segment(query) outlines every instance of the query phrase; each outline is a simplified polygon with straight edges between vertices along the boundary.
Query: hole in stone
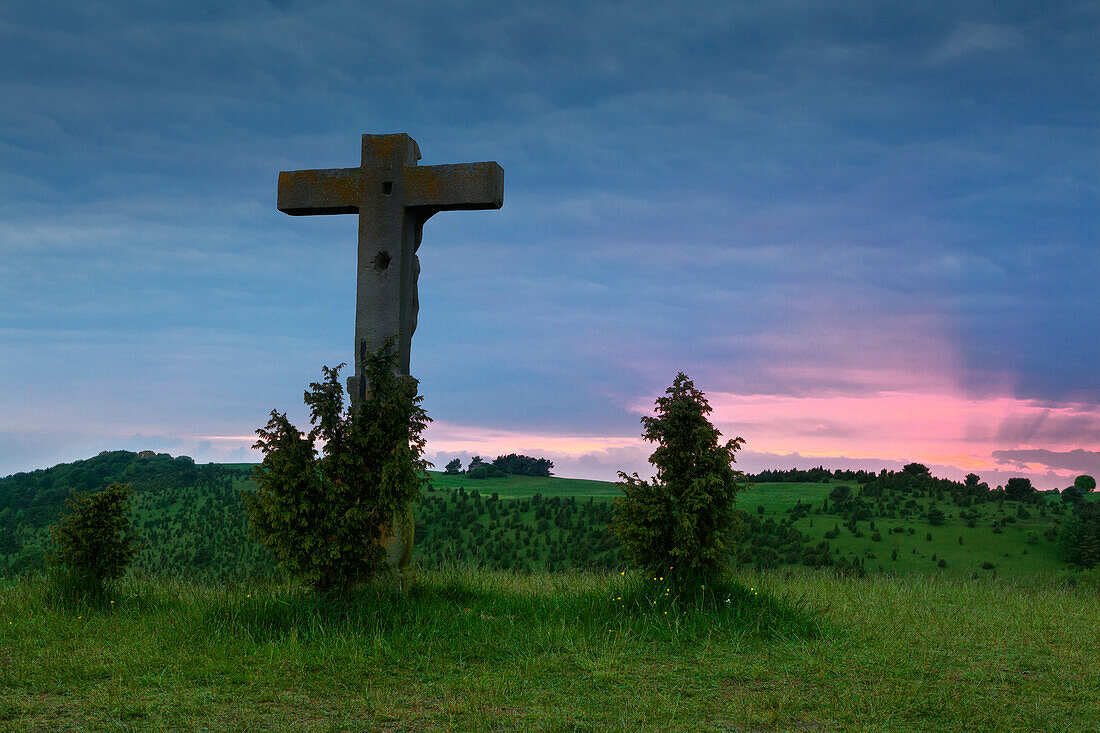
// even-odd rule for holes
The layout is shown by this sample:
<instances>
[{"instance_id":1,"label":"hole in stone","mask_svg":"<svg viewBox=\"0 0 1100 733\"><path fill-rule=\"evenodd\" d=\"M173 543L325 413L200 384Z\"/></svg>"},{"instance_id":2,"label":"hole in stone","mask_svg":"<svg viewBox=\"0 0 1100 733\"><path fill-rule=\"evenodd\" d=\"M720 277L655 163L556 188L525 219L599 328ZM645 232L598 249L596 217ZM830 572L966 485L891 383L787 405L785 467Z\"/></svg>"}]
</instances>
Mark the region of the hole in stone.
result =
<instances>
[{"instance_id":1,"label":"hole in stone","mask_svg":"<svg viewBox=\"0 0 1100 733\"><path fill-rule=\"evenodd\" d=\"M375 256L372 263L375 270L380 271L380 272L385 270L390 266L391 258L387 251L379 251Z\"/></svg>"},{"instance_id":2,"label":"hole in stone","mask_svg":"<svg viewBox=\"0 0 1100 733\"><path fill-rule=\"evenodd\" d=\"M392 193L393 183L394 182L389 181L383 182L382 187L382 191L384 195L389 195Z\"/></svg>"}]
</instances>

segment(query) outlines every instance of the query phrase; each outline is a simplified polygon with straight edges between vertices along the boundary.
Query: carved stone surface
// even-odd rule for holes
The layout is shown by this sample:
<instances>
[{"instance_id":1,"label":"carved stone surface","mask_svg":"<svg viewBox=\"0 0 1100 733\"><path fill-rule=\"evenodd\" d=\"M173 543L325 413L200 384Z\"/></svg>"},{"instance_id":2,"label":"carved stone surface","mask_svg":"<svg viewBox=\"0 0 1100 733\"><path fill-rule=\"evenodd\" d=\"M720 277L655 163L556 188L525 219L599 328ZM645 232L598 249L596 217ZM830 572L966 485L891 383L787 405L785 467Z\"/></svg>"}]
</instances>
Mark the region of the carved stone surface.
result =
<instances>
[{"instance_id":1,"label":"carved stone surface","mask_svg":"<svg viewBox=\"0 0 1100 733\"><path fill-rule=\"evenodd\" d=\"M355 376L348 380L352 398L360 397L358 357L378 350L388 336L399 336L399 370L408 376L410 343L417 324L419 260L415 254L421 242L424 222L439 211L458 210L499 209L503 203L503 169L495 162L418 166L421 155L417 142L406 134L362 135L361 167L355 168L280 172L278 186L278 209L292 215L359 213L356 320L355 325Z\"/></svg>"},{"instance_id":2,"label":"carved stone surface","mask_svg":"<svg viewBox=\"0 0 1100 733\"><path fill-rule=\"evenodd\" d=\"M424 223L438 211L500 209L503 203L503 169L495 162L418 166L421 155L417 143L408 134L362 135L361 165L356 168L305 170L279 172L277 209L291 215L359 214L354 359L355 375L348 378L348 390L353 401L365 398L365 383L359 366L364 355L377 351L389 336L398 336L400 374L409 377L411 338L416 328L419 307L417 285L420 267L416 253L421 243ZM411 506L393 523L393 533L383 541L390 563L405 572L413 547Z\"/></svg>"}]
</instances>

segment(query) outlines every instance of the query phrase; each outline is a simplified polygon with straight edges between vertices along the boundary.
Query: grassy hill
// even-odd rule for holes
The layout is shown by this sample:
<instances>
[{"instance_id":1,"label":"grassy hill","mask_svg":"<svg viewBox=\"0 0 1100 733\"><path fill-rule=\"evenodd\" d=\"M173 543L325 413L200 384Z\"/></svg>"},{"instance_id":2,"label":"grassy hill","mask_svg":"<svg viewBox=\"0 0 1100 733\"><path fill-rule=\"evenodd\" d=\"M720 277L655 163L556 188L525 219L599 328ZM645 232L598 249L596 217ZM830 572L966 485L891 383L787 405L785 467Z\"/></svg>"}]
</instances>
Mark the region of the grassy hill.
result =
<instances>
[{"instance_id":1,"label":"grassy hill","mask_svg":"<svg viewBox=\"0 0 1100 733\"><path fill-rule=\"evenodd\" d=\"M794 528L804 536L804 546L828 541L836 559L861 560L868 571L917 572L969 577L975 573L996 573L1019 577L1040 573L1053 574L1066 570L1066 565L1057 555L1054 538L1063 509L1056 497L1041 497L1041 502L1026 505L1010 501L991 501L962 508L940 500L938 505L946 511L943 523L936 526L921 518L937 502L933 496L915 496L908 517L875 517L857 523L859 535L845 528L843 516L823 508L831 491L840 486L859 487L854 481L834 481L820 482L783 482L759 483L738 496L738 506L761 522ZM435 491L476 491L483 497L495 492L502 499L530 499L536 495L610 501L620 493L614 483L588 480L515 476L470 480L461 475L445 476L432 472ZM462 534L465 546L473 545L473 538L481 529L481 524L468 526ZM520 516L525 525L538 524L530 508ZM960 512L974 516L970 522L960 516ZM809 505L809 512L797 512L796 508ZM835 529L840 531L836 537L827 536ZM546 552L538 556L545 563ZM780 564L800 564L801 558L793 562Z\"/></svg>"},{"instance_id":2,"label":"grassy hill","mask_svg":"<svg viewBox=\"0 0 1100 733\"><path fill-rule=\"evenodd\" d=\"M916 572L968 578L976 574L1018 577L1065 572L1067 567L1056 551L1055 537L1066 512L1057 497L1037 495L1033 503L1006 501L1003 494L953 500L959 485L922 476L918 484L888 484L874 496L860 497L874 485L847 481L758 483L737 498L747 517L735 565L758 568L823 564L859 572ZM248 523L240 502L240 491L253 489L250 464L196 465L189 459L165 454L142 456L121 451L0 480L0 571L21 572L40 567L47 547L46 527L56 521L71 490L95 490L114 480L131 482L135 491L133 517L147 544L132 566L140 574L184 573L199 577L228 579L278 575L273 560L248 534ZM416 510L416 565L432 569L456 562L473 562L489 568L529 571L586 568L621 569L625 564L617 545L606 529L619 488L613 483L579 479L519 476L479 479L431 472L432 487ZM856 499L844 507L828 499L838 486L849 486ZM943 511L943 521L935 525L926 518L934 506Z\"/></svg>"},{"instance_id":3,"label":"grassy hill","mask_svg":"<svg viewBox=\"0 0 1100 733\"><path fill-rule=\"evenodd\" d=\"M0 480L0 560L22 575L0 580L0 729L7 730L637 730L1100 731L1100 638L1100 570L1069 574L1054 550L1054 537L1067 512L1057 497L1035 495L1026 503L926 476L883 474L874 480L762 483L738 497L746 518L732 572L719 582L671 593L669 584L622 568L621 553L605 530L617 487L605 482L512 476L480 480L432 474L433 486L417 509L417 577L411 589L365 587L342 599L319 597L282 578L248 531L238 492L252 488L248 465L196 466L191 459L117 453ZM66 604L47 578L34 571L46 535L71 489L95 490L114 480L130 481L135 488L134 519L149 544L102 608Z\"/></svg>"}]
</instances>

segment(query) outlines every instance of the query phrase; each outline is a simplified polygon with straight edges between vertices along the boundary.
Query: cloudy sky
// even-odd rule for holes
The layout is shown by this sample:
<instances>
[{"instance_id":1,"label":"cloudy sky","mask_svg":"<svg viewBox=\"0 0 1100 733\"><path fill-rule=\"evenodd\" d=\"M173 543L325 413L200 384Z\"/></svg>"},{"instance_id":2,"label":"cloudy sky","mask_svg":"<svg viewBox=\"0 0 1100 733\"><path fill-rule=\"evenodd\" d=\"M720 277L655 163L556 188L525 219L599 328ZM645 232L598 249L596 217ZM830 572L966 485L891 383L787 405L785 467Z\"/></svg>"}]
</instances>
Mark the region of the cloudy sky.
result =
<instances>
[{"instance_id":1,"label":"cloudy sky","mask_svg":"<svg viewBox=\"0 0 1100 733\"><path fill-rule=\"evenodd\" d=\"M551 457L559 475L612 479L619 469L649 475L639 419L681 370L708 394L719 430L748 440L739 467L895 467L916 459L951 478L973 470L993 485L1022 474L1042 488L1061 488L1080 472L1100 473L1100 248L1100 42L1100 5L1095 2L575 2L388 2L261 0L238 2L82 2L8 0L0 12L0 476L123 448L190 455L200 462L258 460L250 447L273 407L306 425L302 393L322 368L352 358L357 217L287 217L274 207L279 170L357 166L362 133L409 132L419 143L425 164L496 160L506 170L503 210L442 213L427 223L421 249L420 316L411 356L430 416L429 458L516 453Z\"/></svg>"}]
</instances>

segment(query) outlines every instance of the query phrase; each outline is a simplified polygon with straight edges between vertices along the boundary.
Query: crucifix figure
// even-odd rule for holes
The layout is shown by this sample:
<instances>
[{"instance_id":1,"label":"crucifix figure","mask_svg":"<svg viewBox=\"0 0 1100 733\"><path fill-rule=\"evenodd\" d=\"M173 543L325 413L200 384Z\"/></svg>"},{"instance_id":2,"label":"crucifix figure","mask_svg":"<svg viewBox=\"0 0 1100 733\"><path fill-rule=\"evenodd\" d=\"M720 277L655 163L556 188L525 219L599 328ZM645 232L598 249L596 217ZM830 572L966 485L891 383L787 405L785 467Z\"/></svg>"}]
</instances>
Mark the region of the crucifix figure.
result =
<instances>
[{"instance_id":1,"label":"crucifix figure","mask_svg":"<svg viewBox=\"0 0 1100 733\"><path fill-rule=\"evenodd\" d=\"M284 171L278 175L278 209L290 215L359 214L355 334L355 375L348 378L348 391L353 401L365 397L365 381L360 374L362 357L378 350L389 336L398 336L399 373L409 376L411 338L416 327L418 311L417 281L420 269L416 251L421 243L424 222L439 211L497 209L503 205L503 169L495 162L418 166L421 150L408 134L362 135L361 166L354 168Z\"/></svg>"},{"instance_id":2,"label":"crucifix figure","mask_svg":"<svg viewBox=\"0 0 1100 733\"><path fill-rule=\"evenodd\" d=\"M361 166L354 168L289 171L279 172L277 209L291 215L359 214L355 334L355 375L348 378L348 390L353 403L365 399L366 377L360 372L363 358L381 348L388 337L398 336L398 373L409 378L411 336L416 329L418 310L417 281L420 269L416 251L421 242L424 222L439 211L455 210L500 209L503 203L503 169L495 162L418 166L420 152L417 144L408 134L362 135ZM411 558L413 543L412 510L410 505L394 519L391 532L383 540L389 562L404 574Z\"/></svg>"}]
</instances>

